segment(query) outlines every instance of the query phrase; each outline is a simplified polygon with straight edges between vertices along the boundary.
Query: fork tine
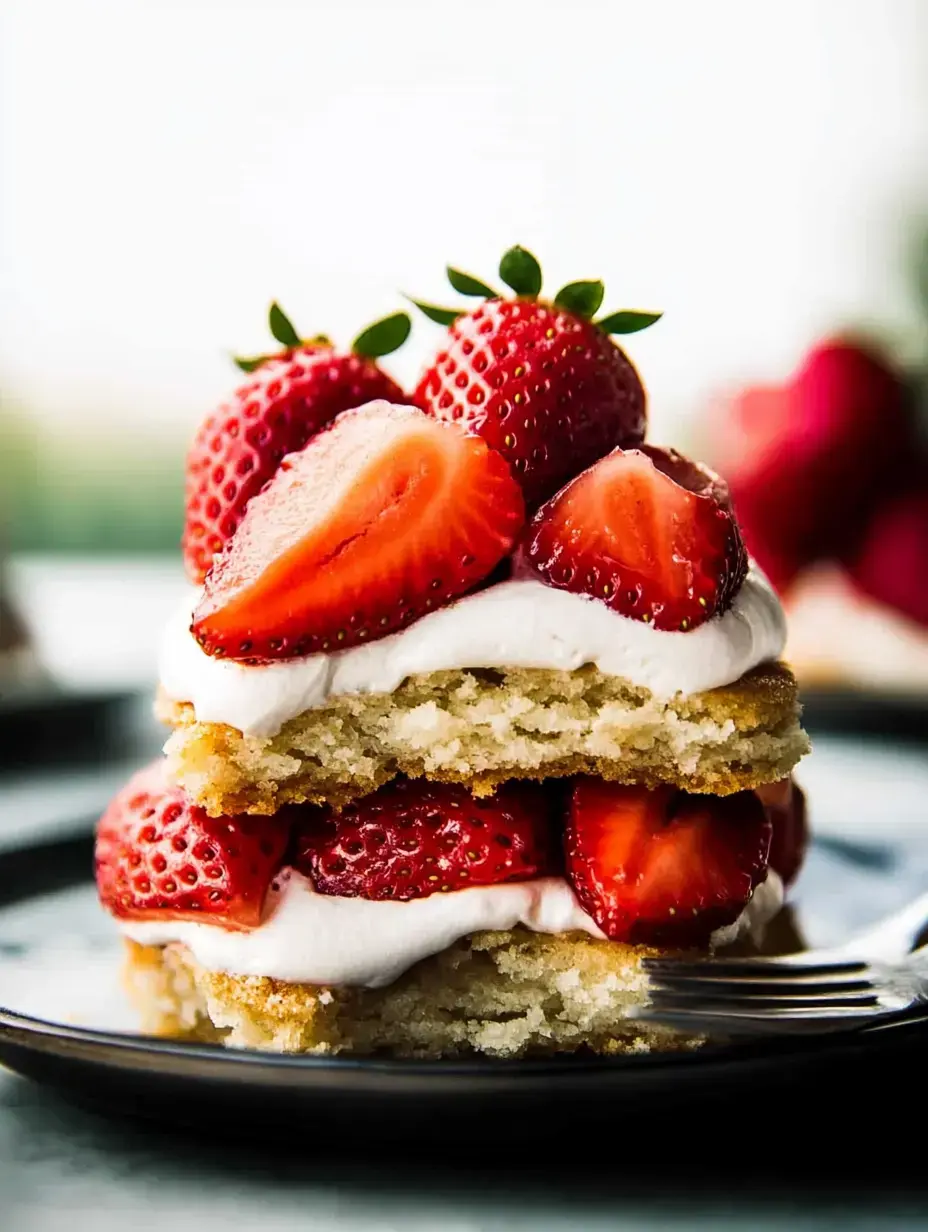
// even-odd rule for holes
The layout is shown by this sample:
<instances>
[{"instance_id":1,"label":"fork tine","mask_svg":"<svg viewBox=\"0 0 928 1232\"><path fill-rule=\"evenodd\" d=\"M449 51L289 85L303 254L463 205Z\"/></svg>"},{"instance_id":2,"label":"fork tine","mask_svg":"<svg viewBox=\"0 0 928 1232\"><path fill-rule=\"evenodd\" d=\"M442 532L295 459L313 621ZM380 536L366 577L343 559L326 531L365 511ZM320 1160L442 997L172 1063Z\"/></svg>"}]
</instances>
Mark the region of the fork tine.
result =
<instances>
[{"instance_id":1,"label":"fork tine","mask_svg":"<svg viewBox=\"0 0 928 1232\"><path fill-rule=\"evenodd\" d=\"M811 975L794 978L755 976L738 978L705 974L676 973L649 977L649 986L652 990L701 993L707 996L719 996L738 995L743 997L764 995L820 997L858 992L873 988L873 982L869 972L856 976L842 976L824 977Z\"/></svg>"},{"instance_id":2,"label":"fork tine","mask_svg":"<svg viewBox=\"0 0 928 1232\"><path fill-rule=\"evenodd\" d=\"M696 1008L666 1008L648 1005L634 1008L629 1015L632 1019L673 1027L692 1033L720 1037L742 1034L769 1035L767 1034L826 1032L858 1022L873 1021L875 1016L872 1008L836 1010L809 1009L795 1012L781 1011L761 1012L747 1011L714 1013Z\"/></svg>"},{"instance_id":3,"label":"fork tine","mask_svg":"<svg viewBox=\"0 0 928 1232\"><path fill-rule=\"evenodd\" d=\"M869 969L867 962L859 959L813 962L804 962L801 955L792 959L788 956L779 958L701 959L692 960L658 957L649 957L642 960L643 968L648 975L710 975L744 978L756 975L768 978L777 976L787 979L798 979L804 976L845 976L864 973Z\"/></svg>"},{"instance_id":4,"label":"fork tine","mask_svg":"<svg viewBox=\"0 0 928 1232\"><path fill-rule=\"evenodd\" d=\"M652 1000L676 998L690 1002L759 1005L837 1005L876 997L875 987L868 981L812 987L802 986L795 988L789 985L778 987L773 984L756 984L747 988L740 982L711 984L695 981L691 983L651 983Z\"/></svg>"},{"instance_id":5,"label":"fork tine","mask_svg":"<svg viewBox=\"0 0 928 1232\"><path fill-rule=\"evenodd\" d=\"M847 1008L879 1008L880 1002L877 992L868 984L855 991L829 992L817 995L749 994L732 987L720 992L681 988L663 989L659 987L652 992L651 1004L658 1008L671 1009L697 1007L724 1013L783 1011L820 1009L843 1010Z\"/></svg>"}]
</instances>

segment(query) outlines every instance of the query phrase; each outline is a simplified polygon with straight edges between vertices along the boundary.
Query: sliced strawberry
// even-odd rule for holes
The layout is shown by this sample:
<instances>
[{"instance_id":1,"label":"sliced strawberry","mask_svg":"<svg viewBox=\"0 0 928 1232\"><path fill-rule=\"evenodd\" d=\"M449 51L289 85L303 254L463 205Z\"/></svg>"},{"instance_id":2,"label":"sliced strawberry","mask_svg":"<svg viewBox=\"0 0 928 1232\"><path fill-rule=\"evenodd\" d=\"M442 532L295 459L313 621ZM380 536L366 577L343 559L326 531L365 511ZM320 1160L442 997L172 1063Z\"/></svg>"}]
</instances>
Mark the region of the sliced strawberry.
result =
<instances>
[{"instance_id":1,"label":"sliced strawberry","mask_svg":"<svg viewBox=\"0 0 928 1232\"><path fill-rule=\"evenodd\" d=\"M611 784L595 778L579 778L573 788L566 834L567 873L583 906L610 939L636 944L703 945L715 929L735 921L766 872L772 825L754 792L742 792L724 797L689 794L668 786L654 790Z\"/></svg>"},{"instance_id":2,"label":"sliced strawberry","mask_svg":"<svg viewBox=\"0 0 928 1232\"><path fill-rule=\"evenodd\" d=\"M269 486L252 501L237 532L207 579L204 596L194 615L193 632L206 652L247 662L293 657L345 648L399 629L475 586L508 553L524 521L522 496L505 463L483 440L423 415L420 411L381 402L347 413L300 452L287 457Z\"/></svg>"},{"instance_id":3,"label":"sliced strawberry","mask_svg":"<svg viewBox=\"0 0 928 1232\"><path fill-rule=\"evenodd\" d=\"M726 485L716 474L672 451L646 445L634 450L615 450L570 483L540 509L526 527L516 559L519 574L536 574L551 586L595 597L623 615L649 622L661 630L689 630L727 609L747 573L747 558L739 530L731 512Z\"/></svg>"},{"instance_id":4,"label":"sliced strawberry","mask_svg":"<svg viewBox=\"0 0 928 1232\"><path fill-rule=\"evenodd\" d=\"M294 834L294 866L312 879L315 889L324 894L373 899L405 900L476 886L533 878L558 872L562 867L556 832L553 826L551 797L541 785L509 782L491 797L477 800L463 786L401 778L337 813L319 808Z\"/></svg>"},{"instance_id":5,"label":"sliced strawberry","mask_svg":"<svg viewBox=\"0 0 928 1232\"><path fill-rule=\"evenodd\" d=\"M792 884L798 874L804 859L809 840L805 796L797 784L789 777L755 790L762 802L772 823L772 836L768 862L771 869L778 873L786 886Z\"/></svg>"},{"instance_id":6,"label":"sliced strawberry","mask_svg":"<svg viewBox=\"0 0 928 1232\"><path fill-rule=\"evenodd\" d=\"M302 341L276 305L271 306L271 325L277 338L291 343L284 352L250 361L237 361L251 376L201 425L188 453L186 465L186 502L183 548L185 568L192 581L201 584L218 554L234 533L250 500L265 486L285 455L299 449L341 412L376 399L404 402L403 392L373 359L401 344L410 325L404 313L377 323L358 337L349 353L337 350L325 339Z\"/></svg>"},{"instance_id":7,"label":"sliced strawberry","mask_svg":"<svg viewBox=\"0 0 928 1232\"><path fill-rule=\"evenodd\" d=\"M181 788L167 783L162 762L158 762L137 773L112 801L98 824L95 857L96 880L102 903L115 917L142 920L209 920L231 930L252 928L260 923L266 894L281 866L289 837L293 812L288 808L271 817L253 818L245 816L208 817L202 809L190 804Z\"/></svg>"}]
</instances>

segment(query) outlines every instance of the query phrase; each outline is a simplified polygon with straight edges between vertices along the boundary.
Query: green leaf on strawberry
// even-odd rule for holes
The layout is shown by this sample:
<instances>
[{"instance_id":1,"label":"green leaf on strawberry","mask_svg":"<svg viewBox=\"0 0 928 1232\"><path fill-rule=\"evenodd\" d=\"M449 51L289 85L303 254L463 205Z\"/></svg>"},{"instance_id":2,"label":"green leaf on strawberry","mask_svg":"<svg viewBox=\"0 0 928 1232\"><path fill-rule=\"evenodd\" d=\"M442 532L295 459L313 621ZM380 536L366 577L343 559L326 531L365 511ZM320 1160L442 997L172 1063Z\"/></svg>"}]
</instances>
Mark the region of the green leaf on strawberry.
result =
<instances>
[{"instance_id":1,"label":"green leaf on strawberry","mask_svg":"<svg viewBox=\"0 0 928 1232\"><path fill-rule=\"evenodd\" d=\"M274 355L262 355L254 357L246 357L232 356L233 361L240 370L246 373L251 373L255 371L262 365L275 357Z\"/></svg>"},{"instance_id":2,"label":"green leaf on strawberry","mask_svg":"<svg viewBox=\"0 0 928 1232\"><path fill-rule=\"evenodd\" d=\"M448 279L452 287L461 294L466 296L488 298L497 298L499 294L486 284L470 275L449 266L446 269Z\"/></svg>"},{"instance_id":3,"label":"green leaf on strawberry","mask_svg":"<svg viewBox=\"0 0 928 1232\"><path fill-rule=\"evenodd\" d=\"M279 342L286 348L295 348L301 345L301 340L292 323L275 300L270 306L268 320L270 331L275 340Z\"/></svg>"},{"instance_id":4,"label":"green leaf on strawberry","mask_svg":"<svg viewBox=\"0 0 928 1232\"><path fill-rule=\"evenodd\" d=\"M462 310L449 309L407 296L405 297L429 319L440 325L448 326L454 323L463 314Z\"/></svg>"},{"instance_id":5,"label":"green leaf on strawberry","mask_svg":"<svg viewBox=\"0 0 928 1232\"><path fill-rule=\"evenodd\" d=\"M554 301L555 305L585 320L591 319L601 306L604 295L604 285L601 280L579 281L567 284L557 294Z\"/></svg>"},{"instance_id":6,"label":"green leaf on strawberry","mask_svg":"<svg viewBox=\"0 0 928 1232\"><path fill-rule=\"evenodd\" d=\"M398 312L376 322L361 332L355 339L351 346L353 354L372 359L378 358L395 352L408 338L411 328L411 320L406 312Z\"/></svg>"},{"instance_id":7,"label":"green leaf on strawberry","mask_svg":"<svg viewBox=\"0 0 928 1232\"><path fill-rule=\"evenodd\" d=\"M663 314L628 310L613 313L595 322L598 327L608 334L618 334L623 335L638 332L650 326L660 319Z\"/></svg>"},{"instance_id":8,"label":"green leaf on strawberry","mask_svg":"<svg viewBox=\"0 0 928 1232\"><path fill-rule=\"evenodd\" d=\"M499 275L505 284L518 295L530 298L536 298L542 289L542 273L540 265L532 253L518 245L508 250L500 260Z\"/></svg>"}]
</instances>

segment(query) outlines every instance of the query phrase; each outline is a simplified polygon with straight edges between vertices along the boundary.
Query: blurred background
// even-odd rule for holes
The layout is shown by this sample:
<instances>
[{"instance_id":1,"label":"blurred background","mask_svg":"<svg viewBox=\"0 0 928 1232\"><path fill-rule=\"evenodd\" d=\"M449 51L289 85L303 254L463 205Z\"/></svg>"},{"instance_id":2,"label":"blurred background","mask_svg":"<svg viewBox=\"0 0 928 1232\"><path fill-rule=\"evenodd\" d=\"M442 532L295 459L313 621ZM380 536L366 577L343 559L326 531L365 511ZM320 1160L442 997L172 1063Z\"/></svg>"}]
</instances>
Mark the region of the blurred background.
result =
<instances>
[{"instance_id":1,"label":"blurred background","mask_svg":"<svg viewBox=\"0 0 928 1232\"><path fill-rule=\"evenodd\" d=\"M607 307L663 308L660 324L626 342L650 392L651 438L701 453L731 477L751 545L795 607L794 657L811 680L857 677L874 688L928 688L920 565L928 565L928 523L920 474L901 480L863 432L855 468L767 480L795 450L791 427L826 417L816 448L833 453L835 432L869 414L914 457L895 402L914 423L928 341L923 255L928 213L928 7L920 0L650 0L575 0L568 6L477 0L456 7L413 0L342 0L338 5L279 0L9 0L2 6L0 177L0 522L8 555L0 645L18 640L11 608L29 625L42 667L66 687L133 687L153 680L158 630L183 585L178 554L184 448L200 420L236 383L229 353L263 349L267 303L277 297L305 335L322 330L346 344L361 326L401 305L400 290L441 301L446 261L489 278L505 247L519 241L541 257L551 289L570 278L603 277ZM871 553L880 563L894 544L890 586L851 564L884 501L860 470L860 455L893 476L888 493L922 493ZM850 331L864 341L877 377L846 376L841 355L813 373L812 395L793 396L793 380L823 341ZM385 365L410 382L441 332L420 318L408 345ZM844 521L853 506L854 543L837 543L820 521ZM846 384L878 387L865 410L847 405ZM787 508L792 544L776 543L778 512ZM819 486L831 515L795 494Z\"/></svg>"}]
</instances>

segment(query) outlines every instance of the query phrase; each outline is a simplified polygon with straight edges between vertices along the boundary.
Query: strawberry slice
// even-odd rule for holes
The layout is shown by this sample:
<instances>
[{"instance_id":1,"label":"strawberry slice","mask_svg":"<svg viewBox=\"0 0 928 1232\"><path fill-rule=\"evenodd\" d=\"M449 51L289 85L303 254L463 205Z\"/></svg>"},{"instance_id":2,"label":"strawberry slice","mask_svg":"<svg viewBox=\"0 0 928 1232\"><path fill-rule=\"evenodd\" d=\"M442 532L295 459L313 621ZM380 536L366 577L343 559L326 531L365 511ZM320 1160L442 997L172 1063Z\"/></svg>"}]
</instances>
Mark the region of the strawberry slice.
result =
<instances>
[{"instance_id":1,"label":"strawberry slice","mask_svg":"<svg viewBox=\"0 0 928 1232\"><path fill-rule=\"evenodd\" d=\"M470 887L538 877L559 871L561 859L553 823L550 794L539 784L509 782L488 798L477 800L463 786L426 781L399 779L337 813L319 808L294 834L294 866L310 878L318 892L331 895L402 901Z\"/></svg>"},{"instance_id":2,"label":"strawberry slice","mask_svg":"<svg viewBox=\"0 0 928 1232\"><path fill-rule=\"evenodd\" d=\"M768 862L770 867L780 876L786 886L792 884L798 874L808 848L809 836L804 792L788 777L776 783L757 788L756 793L764 805L772 825L772 836Z\"/></svg>"},{"instance_id":3,"label":"strawberry slice","mask_svg":"<svg viewBox=\"0 0 928 1232\"><path fill-rule=\"evenodd\" d=\"M193 633L206 652L250 663L346 648L397 630L472 588L508 553L525 520L522 495L504 460L481 439L410 408L377 402L345 414L298 453L289 455L265 490L252 500L235 535L210 574L193 622Z\"/></svg>"},{"instance_id":4,"label":"strawberry slice","mask_svg":"<svg viewBox=\"0 0 928 1232\"><path fill-rule=\"evenodd\" d=\"M676 945L705 945L714 930L735 921L766 872L772 826L757 795L747 791L724 797L689 794L668 786L653 790L617 785L593 777L576 780L570 803L566 836L567 871L580 902L610 939L635 944Z\"/></svg>"},{"instance_id":5,"label":"strawberry slice","mask_svg":"<svg viewBox=\"0 0 928 1232\"><path fill-rule=\"evenodd\" d=\"M633 450L617 449L576 478L540 509L527 525L517 554L516 573L538 576L551 586L594 597L624 615L651 623L661 630L687 631L728 609L747 572L747 555L729 503L727 486L715 473L672 450L645 445Z\"/></svg>"},{"instance_id":6,"label":"strawberry slice","mask_svg":"<svg viewBox=\"0 0 928 1232\"><path fill-rule=\"evenodd\" d=\"M95 874L102 904L117 918L144 920L209 920L231 930L245 930L260 924L264 902L272 880L282 865L294 813L287 808L270 817L227 816L214 819L188 801L181 788L167 783L161 760L137 773L112 801L98 824L95 854Z\"/></svg>"}]
</instances>

